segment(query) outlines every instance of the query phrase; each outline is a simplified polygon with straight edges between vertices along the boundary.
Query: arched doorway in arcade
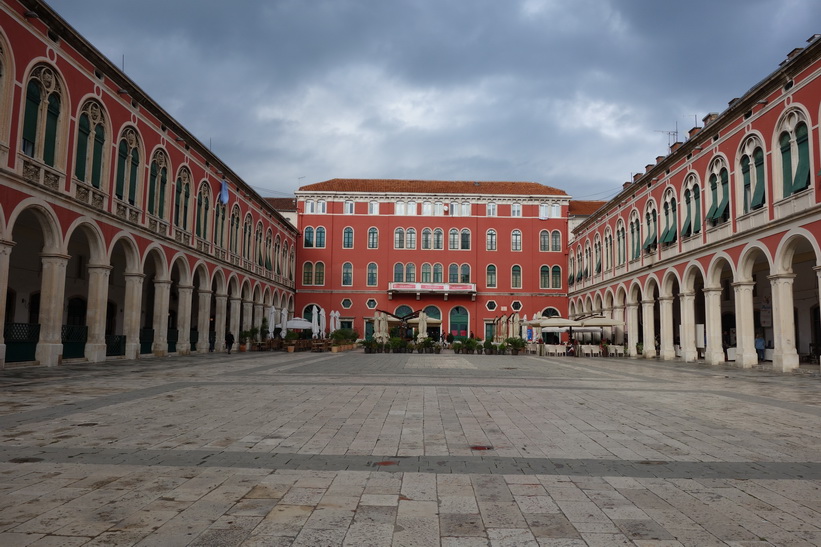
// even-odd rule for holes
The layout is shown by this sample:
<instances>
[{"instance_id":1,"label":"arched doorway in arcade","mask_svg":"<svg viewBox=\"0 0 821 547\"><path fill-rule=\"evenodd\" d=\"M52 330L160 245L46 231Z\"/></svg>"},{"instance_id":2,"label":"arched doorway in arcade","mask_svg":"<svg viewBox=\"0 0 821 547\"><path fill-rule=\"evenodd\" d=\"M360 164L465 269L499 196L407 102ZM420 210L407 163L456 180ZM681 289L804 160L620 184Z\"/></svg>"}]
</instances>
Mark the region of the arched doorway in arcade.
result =
<instances>
[{"instance_id":1,"label":"arched doorway in arcade","mask_svg":"<svg viewBox=\"0 0 821 547\"><path fill-rule=\"evenodd\" d=\"M441 310L436 306L432 305L428 305L423 310L428 318L427 335L434 340L440 340L442 331L442 320Z\"/></svg>"},{"instance_id":2,"label":"arched doorway in arcade","mask_svg":"<svg viewBox=\"0 0 821 547\"><path fill-rule=\"evenodd\" d=\"M469 323L469 314L466 308L462 306L456 306L451 309L449 316L449 333L453 336L454 340L463 340L467 338L470 333L468 329Z\"/></svg>"}]
</instances>

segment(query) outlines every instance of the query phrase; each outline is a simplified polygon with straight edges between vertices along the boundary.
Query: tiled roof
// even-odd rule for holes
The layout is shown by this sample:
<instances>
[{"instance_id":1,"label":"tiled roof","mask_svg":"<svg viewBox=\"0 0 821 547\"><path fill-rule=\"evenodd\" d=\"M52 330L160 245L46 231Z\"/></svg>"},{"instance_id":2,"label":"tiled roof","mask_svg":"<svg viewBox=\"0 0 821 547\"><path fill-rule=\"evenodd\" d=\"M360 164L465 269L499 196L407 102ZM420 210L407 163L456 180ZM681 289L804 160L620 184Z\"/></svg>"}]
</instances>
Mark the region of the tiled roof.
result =
<instances>
[{"instance_id":1,"label":"tiled roof","mask_svg":"<svg viewBox=\"0 0 821 547\"><path fill-rule=\"evenodd\" d=\"M266 197L264 200L276 210L281 211L296 211L296 202L295 198L276 198Z\"/></svg>"},{"instance_id":2,"label":"tiled roof","mask_svg":"<svg viewBox=\"0 0 821 547\"><path fill-rule=\"evenodd\" d=\"M593 201L571 200L569 203L569 215L584 216L590 216L607 203L607 201Z\"/></svg>"},{"instance_id":3,"label":"tiled roof","mask_svg":"<svg viewBox=\"0 0 821 547\"><path fill-rule=\"evenodd\" d=\"M471 194L494 195L536 195L567 196L566 191L533 182L460 181L409 180L391 179L332 179L327 181L312 184L300 187L298 191L313 192L369 193L430 194Z\"/></svg>"}]
</instances>

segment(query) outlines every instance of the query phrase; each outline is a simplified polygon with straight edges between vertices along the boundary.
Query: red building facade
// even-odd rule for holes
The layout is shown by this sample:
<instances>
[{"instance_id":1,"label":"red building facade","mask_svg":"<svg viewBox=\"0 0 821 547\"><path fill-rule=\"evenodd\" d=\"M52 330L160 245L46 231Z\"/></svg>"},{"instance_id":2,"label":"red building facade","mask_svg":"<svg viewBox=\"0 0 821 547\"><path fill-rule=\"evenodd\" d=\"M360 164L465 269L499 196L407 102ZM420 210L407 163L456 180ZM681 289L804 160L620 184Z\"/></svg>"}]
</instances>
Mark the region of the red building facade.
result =
<instances>
[{"instance_id":1,"label":"red building facade","mask_svg":"<svg viewBox=\"0 0 821 547\"><path fill-rule=\"evenodd\" d=\"M340 311L343 325L356 329L363 336L372 332L372 316L378 309L399 316L421 310L442 323L428 324L431 336L451 334L458 338L473 335L478 338L494 336L497 323L517 312L522 316L546 313L566 315L566 262L568 195L563 191L536 183L499 182L336 179L301 187L297 193L297 215L301 237L298 243L297 305L294 312L309 316L313 305Z\"/></svg>"},{"instance_id":2,"label":"red building facade","mask_svg":"<svg viewBox=\"0 0 821 547\"><path fill-rule=\"evenodd\" d=\"M0 367L7 361L33 361L52 366L71 356L97 362L119 354L130 357L220 349L226 331L238 332L262 324L272 308L293 307L296 229L138 87L42 2L9 0L0 4L0 221L0 309L4 310L0 332Z\"/></svg>"},{"instance_id":3,"label":"red building facade","mask_svg":"<svg viewBox=\"0 0 821 547\"><path fill-rule=\"evenodd\" d=\"M660 157L611 201L576 228L569 258L570 317L602 312L626 323L608 334L618 343L626 342L629 354L689 361L702 358L713 364L730 360L743 367L757 363L756 340L765 347L760 353L780 371L792 370L804 359L816 362L821 351L821 316L819 312L819 281L821 274L821 169L819 115L821 104L821 40L817 34L809 39L806 48L793 50L779 68L741 97L731 101L726 111L705 117L704 126L691 129L688 141L674 144L669 155Z\"/></svg>"}]
</instances>

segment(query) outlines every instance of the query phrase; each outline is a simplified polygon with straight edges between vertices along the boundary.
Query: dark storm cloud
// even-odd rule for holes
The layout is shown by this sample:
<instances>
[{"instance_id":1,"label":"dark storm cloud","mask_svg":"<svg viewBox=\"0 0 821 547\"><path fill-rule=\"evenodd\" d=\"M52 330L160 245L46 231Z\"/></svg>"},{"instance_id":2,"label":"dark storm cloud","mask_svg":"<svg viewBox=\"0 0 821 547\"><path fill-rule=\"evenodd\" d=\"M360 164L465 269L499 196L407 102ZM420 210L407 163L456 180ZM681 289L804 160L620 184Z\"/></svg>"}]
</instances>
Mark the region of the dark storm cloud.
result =
<instances>
[{"instance_id":1,"label":"dark storm cloud","mask_svg":"<svg viewBox=\"0 0 821 547\"><path fill-rule=\"evenodd\" d=\"M821 3L814 0L757 0L693 1L639 0L399 1L377 0L189 1L53 0L52 7L118 66L125 54L125 72L202 141L264 195L292 192L299 185L336 177L532 180L565 189L576 197L605 197L616 193L625 179L667 151L668 137L663 131L679 128L681 136L708 112L724 110L726 103L772 72L791 49L802 46L821 19Z\"/></svg>"}]
</instances>

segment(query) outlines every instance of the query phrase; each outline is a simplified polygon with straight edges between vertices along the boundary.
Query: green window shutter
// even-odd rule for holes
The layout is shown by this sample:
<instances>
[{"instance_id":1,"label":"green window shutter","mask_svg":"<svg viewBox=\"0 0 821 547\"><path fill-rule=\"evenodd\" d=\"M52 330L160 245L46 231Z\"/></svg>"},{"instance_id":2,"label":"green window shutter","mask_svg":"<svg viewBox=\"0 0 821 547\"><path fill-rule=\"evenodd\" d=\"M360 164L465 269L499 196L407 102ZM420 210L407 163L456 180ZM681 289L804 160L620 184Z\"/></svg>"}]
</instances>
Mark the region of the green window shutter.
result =
<instances>
[{"instance_id":1,"label":"green window shutter","mask_svg":"<svg viewBox=\"0 0 821 547\"><path fill-rule=\"evenodd\" d=\"M129 177L129 204L134 205L136 201L136 197L138 176L138 172L140 161L138 149L134 148L131 152L130 179Z\"/></svg>"},{"instance_id":2,"label":"green window shutter","mask_svg":"<svg viewBox=\"0 0 821 547\"><path fill-rule=\"evenodd\" d=\"M190 186L186 183L184 191L183 216L182 225L183 223L183 229L187 231L187 226L188 214L190 198Z\"/></svg>"},{"instance_id":3,"label":"green window shutter","mask_svg":"<svg viewBox=\"0 0 821 547\"><path fill-rule=\"evenodd\" d=\"M678 233L677 226L677 207L675 198L672 198L670 203L671 207L670 228L668 236L668 243L672 243L676 241Z\"/></svg>"},{"instance_id":4,"label":"green window shutter","mask_svg":"<svg viewBox=\"0 0 821 547\"><path fill-rule=\"evenodd\" d=\"M159 197L158 217L165 218L164 212L165 210L165 199L167 183L167 168L163 167L160 172Z\"/></svg>"},{"instance_id":5,"label":"green window shutter","mask_svg":"<svg viewBox=\"0 0 821 547\"><path fill-rule=\"evenodd\" d=\"M180 178L177 179L175 194L174 219L174 225L178 227L180 226L180 214L181 206L182 186L182 182Z\"/></svg>"},{"instance_id":6,"label":"green window shutter","mask_svg":"<svg viewBox=\"0 0 821 547\"><path fill-rule=\"evenodd\" d=\"M128 153L126 140L124 139L120 141L118 149L118 158L115 189L115 194L117 198L122 199L124 195L126 165L128 161Z\"/></svg>"},{"instance_id":7,"label":"green window shutter","mask_svg":"<svg viewBox=\"0 0 821 547\"><path fill-rule=\"evenodd\" d=\"M43 147L43 162L54 168L56 155L57 135L61 107L60 96L55 93L51 93L48 98L48 105L46 121L45 136Z\"/></svg>"},{"instance_id":8,"label":"green window shutter","mask_svg":"<svg viewBox=\"0 0 821 547\"><path fill-rule=\"evenodd\" d=\"M714 174L710 177L711 193L711 206L708 211L706 216L706 220L714 220L717 212L719 203L717 193L717 178Z\"/></svg>"},{"instance_id":9,"label":"green window shutter","mask_svg":"<svg viewBox=\"0 0 821 547\"><path fill-rule=\"evenodd\" d=\"M601 261L600 259L597 259L596 267L595 272L597 274L601 273L602 268Z\"/></svg>"},{"instance_id":10,"label":"green window shutter","mask_svg":"<svg viewBox=\"0 0 821 547\"><path fill-rule=\"evenodd\" d=\"M726 169L722 169L720 173L721 179L722 198L718 208L717 208L714 219L718 220L727 220L729 216L729 186L728 173Z\"/></svg>"},{"instance_id":11,"label":"green window shutter","mask_svg":"<svg viewBox=\"0 0 821 547\"><path fill-rule=\"evenodd\" d=\"M749 156L745 155L740 162L743 182L743 213L750 213L752 197L751 184L750 161Z\"/></svg>"},{"instance_id":12,"label":"green window shutter","mask_svg":"<svg viewBox=\"0 0 821 547\"><path fill-rule=\"evenodd\" d=\"M765 179L764 156L762 148L756 148L753 154L753 159L755 170L755 178L756 182L751 201L751 209L754 210L762 207L765 202Z\"/></svg>"},{"instance_id":13,"label":"green window shutter","mask_svg":"<svg viewBox=\"0 0 821 547\"><path fill-rule=\"evenodd\" d=\"M783 197L791 196L793 187L792 174L792 163L790 138L789 133L785 132L780 135L780 145L782 165L782 177Z\"/></svg>"},{"instance_id":14,"label":"green window shutter","mask_svg":"<svg viewBox=\"0 0 821 547\"><path fill-rule=\"evenodd\" d=\"M42 94L40 84L35 79L31 79L27 87L25 113L24 118L22 152L28 156L33 157L35 152L35 143L37 139L37 131L40 105L42 98Z\"/></svg>"},{"instance_id":15,"label":"green window shutter","mask_svg":"<svg viewBox=\"0 0 821 547\"><path fill-rule=\"evenodd\" d=\"M78 130L77 145L75 159L75 176L78 180L86 182L86 168L89 137L90 137L90 126L88 117L84 112L80 117L78 123Z\"/></svg>"},{"instance_id":16,"label":"green window shutter","mask_svg":"<svg viewBox=\"0 0 821 547\"><path fill-rule=\"evenodd\" d=\"M202 206L203 206L202 199L202 194L199 194L197 198L197 206L195 222L195 233L197 237L201 237L201 228Z\"/></svg>"},{"instance_id":17,"label":"green window shutter","mask_svg":"<svg viewBox=\"0 0 821 547\"><path fill-rule=\"evenodd\" d=\"M796 143L798 150L798 165L796 169L796 173L793 188L793 193L806 189L810 184L809 167L808 130L806 124L801 123L796 126L795 132L796 134Z\"/></svg>"},{"instance_id":18,"label":"green window shutter","mask_svg":"<svg viewBox=\"0 0 821 547\"><path fill-rule=\"evenodd\" d=\"M102 164L105 147L105 129L102 122L95 127L92 160L91 182L94 187L99 189L101 187L102 179Z\"/></svg>"},{"instance_id":19,"label":"green window shutter","mask_svg":"<svg viewBox=\"0 0 821 547\"><path fill-rule=\"evenodd\" d=\"M694 186L693 190L694 194L693 227L693 234L700 233L701 229L701 218L700 195L700 189L698 186Z\"/></svg>"},{"instance_id":20,"label":"green window shutter","mask_svg":"<svg viewBox=\"0 0 821 547\"><path fill-rule=\"evenodd\" d=\"M156 214L155 207L155 198L157 182L158 173L158 169L156 161L152 161L150 168L147 209L149 213Z\"/></svg>"}]
</instances>

